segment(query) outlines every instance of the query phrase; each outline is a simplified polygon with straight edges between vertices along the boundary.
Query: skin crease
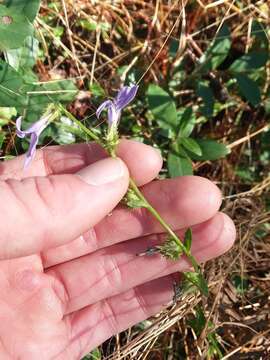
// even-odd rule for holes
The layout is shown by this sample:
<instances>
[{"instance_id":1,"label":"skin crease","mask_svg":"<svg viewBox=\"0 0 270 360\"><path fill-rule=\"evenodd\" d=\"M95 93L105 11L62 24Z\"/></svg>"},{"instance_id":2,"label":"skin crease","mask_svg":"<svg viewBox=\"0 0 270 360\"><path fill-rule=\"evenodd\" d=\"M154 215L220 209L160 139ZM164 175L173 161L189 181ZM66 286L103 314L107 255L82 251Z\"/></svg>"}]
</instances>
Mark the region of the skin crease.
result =
<instances>
[{"instance_id":1,"label":"skin crease","mask_svg":"<svg viewBox=\"0 0 270 360\"><path fill-rule=\"evenodd\" d=\"M129 210L117 205L124 194L128 185L129 174L133 177L151 203L181 236L187 227L193 227L193 239L192 252L199 262L203 262L223 254L232 246L235 239L235 229L233 223L225 214L218 212L221 202L220 190L208 180L198 177L185 177L169 180L155 180L162 166L162 161L158 152L151 147L124 139L118 146L118 157L123 160L123 171L118 179L102 186L90 185L75 174L83 169L89 174L87 182L93 180L90 175L102 169L105 173L115 166L97 144L76 145L61 147L50 147L38 152L32 164L26 171L22 171L24 157L19 158L0 164L0 197L5 200L0 207L1 222L0 243L0 360L13 359L27 360L38 359L79 359L109 337L160 311L173 297L173 280L178 278L177 271L188 269L190 265L183 259L176 262L166 260L158 255L149 258L135 256L149 246L163 242L165 238L159 225L151 216L141 209Z\"/></svg>"}]
</instances>

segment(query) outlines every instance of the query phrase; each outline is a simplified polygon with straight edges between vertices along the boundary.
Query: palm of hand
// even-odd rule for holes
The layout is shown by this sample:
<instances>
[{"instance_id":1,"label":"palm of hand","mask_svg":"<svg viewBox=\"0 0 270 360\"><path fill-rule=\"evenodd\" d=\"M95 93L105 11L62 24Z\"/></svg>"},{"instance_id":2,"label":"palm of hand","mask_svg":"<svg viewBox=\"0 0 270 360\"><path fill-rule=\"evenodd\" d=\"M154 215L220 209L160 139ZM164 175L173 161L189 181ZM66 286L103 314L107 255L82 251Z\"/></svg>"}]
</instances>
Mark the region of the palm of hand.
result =
<instances>
[{"instance_id":1,"label":"palm of hand","mask_svg":"<svg viewBox=\"0 0 270 360\"><path fill-rule=\"evenodd\" d=\"M34 255L28 257L12 260L8 260L0 262L1 273L0 286L1 290L0 301L0 334L1 342L0 349L1 359L35 359L39 358L46 359L52 359L58 356L67 349L70 336L70 327L64 317L64 313L63 304L57 292L57 288L61 284L56 284L55 280L49 275L44 274L40 257ZM72 358L67 354L63 354L68 358Z\"/></svg>"}]
</instances>

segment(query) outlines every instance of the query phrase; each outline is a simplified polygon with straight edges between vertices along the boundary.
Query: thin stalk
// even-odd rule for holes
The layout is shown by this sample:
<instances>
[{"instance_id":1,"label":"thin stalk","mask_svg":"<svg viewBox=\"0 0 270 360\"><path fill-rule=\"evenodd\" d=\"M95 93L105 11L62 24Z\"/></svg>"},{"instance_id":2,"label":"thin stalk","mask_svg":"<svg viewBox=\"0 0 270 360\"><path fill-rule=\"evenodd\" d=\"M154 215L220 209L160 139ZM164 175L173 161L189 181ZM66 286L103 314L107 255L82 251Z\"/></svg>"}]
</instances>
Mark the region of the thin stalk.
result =
<instances>
[{"instance_id":1,"label":"thin stalk","mask_svg":"<svg viewBox=\"0 0 270 360\"><path fill-rule=\"evenodd\" d=\"M174 240L179 246L185 255L187 256L191 263L195 271L198 272L200 271L199 265L198 265L196 260L192 254L187 250L183 243L171 228L164 220L160 215L152 206L147 200L141 192L137 186L133 179L130 179L130 187L138 197L140 199L145 203L145 207L160 224L164 229Z\"/></svg>"},{"instance_id":2,"label":"thin stalk","mask_svg":"<svg viewBox=\"0 0 270 360\"><path fill-rule=\"evenodd\" d=\"M89 129L84 125L75 117L67 110L63 107L64 106L59 105L60 108L63 113L76 124L78 125L78 127L92 139L98 143L101 144L101 142L99 138L94 132Z\"/></svg>"}]
</instances>

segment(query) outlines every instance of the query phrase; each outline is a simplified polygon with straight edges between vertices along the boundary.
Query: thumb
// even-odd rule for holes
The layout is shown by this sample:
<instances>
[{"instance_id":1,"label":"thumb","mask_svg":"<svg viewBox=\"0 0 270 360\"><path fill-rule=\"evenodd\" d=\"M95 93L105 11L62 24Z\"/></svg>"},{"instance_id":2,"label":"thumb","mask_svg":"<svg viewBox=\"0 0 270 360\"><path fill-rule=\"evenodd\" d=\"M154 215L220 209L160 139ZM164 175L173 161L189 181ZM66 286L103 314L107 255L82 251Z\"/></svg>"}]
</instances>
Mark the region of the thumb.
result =
<instances>
[{"instance_id":1,"label":"thumb","mask_svg":"<svg viewBox=\"0 0 270 360\"><path fill-rule=\"evenodd\" d=\"M113 210L127 191L129 180L128 170L122 160L109 158L94 163L73 175L60 175L28 178L20 181L10 180L0 182L0 196L1 200L0 207L0 259L24 256L42 251L49 248L58 246L73 240L88 230Z\"/></svg>"}]
</instances>

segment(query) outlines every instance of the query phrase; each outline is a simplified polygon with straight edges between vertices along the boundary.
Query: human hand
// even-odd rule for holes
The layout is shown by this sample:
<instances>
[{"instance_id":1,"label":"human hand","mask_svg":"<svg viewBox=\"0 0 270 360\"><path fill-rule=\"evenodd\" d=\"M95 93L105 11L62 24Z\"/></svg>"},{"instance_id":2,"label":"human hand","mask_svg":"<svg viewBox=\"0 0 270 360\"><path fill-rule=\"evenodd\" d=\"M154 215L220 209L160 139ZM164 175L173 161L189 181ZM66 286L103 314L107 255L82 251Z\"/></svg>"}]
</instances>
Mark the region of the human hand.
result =
<instances>
[{"instance_id":1,"label":"human hand","mask_svg":"<svg viewBox=\"0 0 270 360\"><path fill-rule=\"evenodd\" d=\"M22 172L23 157L1 164L0 171L0 216L0 359L78 359L111 336L156 313L173 298L174 273L190 267L184 258L177 262L167 260L158 255L151 257L141 257L135 256L149 247L164 241L161 228L144 209L129 210L117 205L127 190L129 177L127 168L121 160L105 159L106 155L96 144L46 148L39 152L28 171ZM193 227L193 240L192 251L197 260L201 262L220 255L231 247L235 238L235 230L232 221L225 215L218 212L221 202L220 191L209 181L199 177L184 177L170 180L152 181L160 171L162 163L159 154L150 147L131 141L123 140L118 147L118 155L127 165L131 175L142 189L146 197L175 230L182 234L186 227Z\"/></svg>"}]
</instances>

